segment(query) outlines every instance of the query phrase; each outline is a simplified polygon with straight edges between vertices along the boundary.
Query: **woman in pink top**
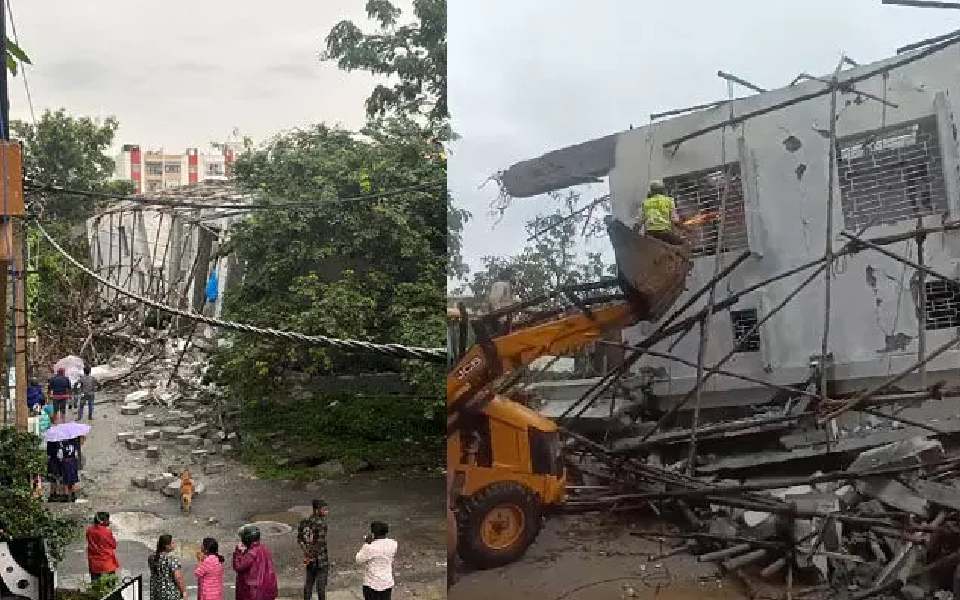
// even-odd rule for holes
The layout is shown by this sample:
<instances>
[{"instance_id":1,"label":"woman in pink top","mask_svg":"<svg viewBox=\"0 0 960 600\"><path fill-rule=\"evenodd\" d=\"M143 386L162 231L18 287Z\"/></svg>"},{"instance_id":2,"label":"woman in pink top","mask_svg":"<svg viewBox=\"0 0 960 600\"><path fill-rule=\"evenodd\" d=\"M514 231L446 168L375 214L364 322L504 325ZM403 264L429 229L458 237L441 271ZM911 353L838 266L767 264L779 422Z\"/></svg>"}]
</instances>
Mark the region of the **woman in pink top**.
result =
<instances>
[{"instance_id":1,"label":"woman in pink top","mask_svg":"<svg viewBox=\"0 0 960 600\"><path fill-rule=\"evenodd\" d=\"M198 585L198 600L223 600L223 578L225 558L218 553L218 542L212 538L205 538L202 542L201 550L197 554L198 564L194 572Z\"/></svg>"}]
</instances>

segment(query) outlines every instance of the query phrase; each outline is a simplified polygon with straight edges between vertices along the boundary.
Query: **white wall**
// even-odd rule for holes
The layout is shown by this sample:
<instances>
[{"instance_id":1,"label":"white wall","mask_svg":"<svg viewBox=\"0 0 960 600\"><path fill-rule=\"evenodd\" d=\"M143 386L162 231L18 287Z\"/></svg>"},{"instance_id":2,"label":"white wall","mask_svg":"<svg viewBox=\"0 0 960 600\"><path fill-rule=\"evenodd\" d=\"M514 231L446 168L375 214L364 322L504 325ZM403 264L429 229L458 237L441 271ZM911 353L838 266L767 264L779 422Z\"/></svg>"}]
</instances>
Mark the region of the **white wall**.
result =
<instances>
[{"instance_id":1,"label":"white wall","mask_svg":"<svg viewBox=\"0 0 960 600\"><path fill-rule=\"evenodd\" d=\"M726 162L741 160L751 256L720 289L719 298L824 254L827 198L828 141L820 131L829 129L829 94L749 120L735 131L725 130ZM867 251L841 260L836 267L833 290L830 349L835 355L837 379L882 376L905 368L917 358L917 311L909 286L913 270L875 252ZM662 149L663 142L730 117L727 105L624 132L618 136L615 166L610 175L614 214L629 222L651 179L683 174L721 165L721 135L718 130L682 144L674 155ZM937 114L935 102L940 91L941 119L950 118L960 102L960 49L954 47L890 72L885 97L899 107L885 109L876 101L854 102L855 94L840 95L837 131L840 137L879 128L884 118L887 126ZM820 353L824 306L824 284L822 275L761 329L761 352L740 354L727 365L727 369L777 381L803 380L811 357ZM925 246L925 263L952 278L960 274L960 232L930 235ZM760 317L786 297L808 273L766 286L740 303L735 309L756 307ZM736 101L734 114L740 114L822 88L822 83L809 82ZM685 392L693 386L695 370L667 361L648 358L644 365L666 368L669 378L655 391L670 395ZM729 311L714 315L706 363L716 363L732 346L733 338ZM944 167L952 218L958 218L960 178L954 164ZM697 258L687 289L696 290L713 274L713 257ZM952 350L930 364L929 371L956 371L960 352ZM885 353L886 335L902 333L914 338L902 351ZM890 226L874 226L865 233L868 237L913 229L915 219ZM698 342L695 333L676 346L675 353L695 362ZM956 329L927 331L927 351L956 335ZM835 182L833 220L835 234L844 228L839 188ZM859 90L883 96L883 77L877 76L856 85ZM957 152L956 129L947 129L939 144L952 156ZM714 378L711 389L719 390L751 385L727 378ZM906 242L887 247L891 250L915 259L915 244ZM625 333L629 342L654 329L647 323ZM783 142L791 134L803 145L790 153ZM877 281L876 291L867 283L866 269L873 267ZM925 217L925 226L940 225L943 215ZM843 72L845 77L876 67L879 63ZM837 249L846 241L837 234L833 245ZM796 168L804 163L803 177L797 177ZM739 251L726 255L731 260Z\"/></svg>"}]
</instances>

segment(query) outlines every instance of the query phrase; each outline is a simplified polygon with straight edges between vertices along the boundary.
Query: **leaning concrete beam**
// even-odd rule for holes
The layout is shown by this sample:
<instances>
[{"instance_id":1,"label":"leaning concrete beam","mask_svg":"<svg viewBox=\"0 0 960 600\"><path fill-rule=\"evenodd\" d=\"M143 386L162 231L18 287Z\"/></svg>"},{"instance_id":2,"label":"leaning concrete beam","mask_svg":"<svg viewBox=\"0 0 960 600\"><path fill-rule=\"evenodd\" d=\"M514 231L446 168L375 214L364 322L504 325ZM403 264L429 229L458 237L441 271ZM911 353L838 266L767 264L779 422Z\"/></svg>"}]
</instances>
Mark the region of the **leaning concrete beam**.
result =
<instances>
[{"instance_id":1,"label":"leaning concrete beam","mask_svg":"<svg viewBox=\"0 0 960 600\"><path fill-rule=\"evenodd\" d=\"M513 197L529 197L580 184L595 182L598 178L606 176L614 166L616 142L618 133L550 152L538 158L517 163L507 169L502 176L502 182L506 192Z\"/></svg>"}]
</instances>

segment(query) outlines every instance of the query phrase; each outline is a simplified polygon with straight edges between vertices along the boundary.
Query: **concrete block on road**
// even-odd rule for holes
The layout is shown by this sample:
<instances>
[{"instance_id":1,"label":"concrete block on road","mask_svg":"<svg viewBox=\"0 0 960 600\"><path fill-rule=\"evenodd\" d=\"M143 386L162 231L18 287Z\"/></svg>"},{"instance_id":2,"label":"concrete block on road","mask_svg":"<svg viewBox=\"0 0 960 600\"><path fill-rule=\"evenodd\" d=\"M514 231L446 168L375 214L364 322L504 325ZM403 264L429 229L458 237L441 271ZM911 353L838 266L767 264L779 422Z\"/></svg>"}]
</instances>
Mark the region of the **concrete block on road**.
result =
<instances>
[{"instance_id":1,"label":"concrete block on road","mask_svg":"<svg viewBox=\"0 0 960 600\"><path fill-rule=\"evenodd\" d=\"M184 431L184 434L200 436L204 436L209 429L209 425L206 423L198 423L193 425L187 426Z\"/></svg>"},{"instance_id":2,"label":"concrete block on road","mask_svg":"<svg viewBox=\"0 0 960 600\"><path fill-rule=\"evenodd\" d=\"M212 474L223 473L226 467L225 463L221 462L212 462L207 464L206 464L203 470L205 474Z\"/></svg>"},{"instance_id":3,"label":"concrete block on road","mask_svg":"<svg viewBox=\"0 0 960 600\"><path fill-rule=\"evenodd\" d=\"M157 440L161 438L161 434L160 430L156 429L151 429L144 432L143 435L144 439L151 440Z\"/></svg>"},{"instance_id":4,"label":"concrete block on road","mask_svg":"<svg viewBox=\"0 0 960 600\"><path fill-rule=\"evenodd\" d=\"M160 427L166 425L167 421L163 417L151 414L147 414L144 418L144 422L145 426L150 427Z\"/></svg>"},{"instance_id":5,"label":"concrete block on road","mask_svg":"<svg viewBox=\"0 0 960 600\"><path fill-rule=\"evenodd\" d=\"M128 415L128 416L141 414L140 413L144 407L140 404L133 403L129 404L125 404L120 407L120 411L121 415Z\"/></svg>"},{"instance_id":6,"label":"concrete block on road","mask_svg":"<svg viewBox=\"0 0 960 600\"><path fill-rule=\"evenodd\" d=\"M201 464L205 463L208 455L207 451L203 449L196 449L191 452L191 458L193 463L197 464Z\"/></svg>"},{"instance_id":7,"label":"concrete block on road","mask_svg":"<svg viewBox=\"0 0 960 600\"><path fill-rule=\"evenodd\" d=\"M159 447L155 446L148 446L145 453L147 458L160 458L160 451Z\"/></svg>"},{"instance_id":8,"label":"concrete block on road","mask_svg":"<svg viewBox=\"0 0 960 600\"><path fill-rule=\"evenodd\" d=\"M131 482L135 487L142 488L147 488L148 484L148 477L145 475L138 475L132 478Z\"/></svg>"},{"instance_id":9,"label":"concrete block on road","mask_svg":"<svg viewBox=\"0 0 960 600\"><path fill-rule=\"evenodd\" d=\"M202 440L199 436L187 434L183 434L176 437L176 442L178 446L195 447L199 446L202 442Z\"/></svg>"},{"instance_id":10,"label":"concrete block on road","mask_svg":"<svg viewBox=\"0 0 960 600\"><path fill-rule=\"evenodd\" d=\"M117 439L122 442L132 438L136 437L136 432L122 432L117 434Z\"/></svg>"},{"instance_id":11,"label":"concrete block on road","mask_svg":"<svg viewBox=\"0 0 960 600\"><path fill-rule=\"evenodd\" d=\"M134 450L132 451L142 450L146 448L146 444L143 439L133 438L129 438L124 441L128 450Z\"/></svg>"},{"instance_id":12,"label":"concrete block on road","mask_svg":"<svg viewBox=\"0 0 960 600\"><path fill-rule=\"evenodd\" d=\"M183 434L183 428L176 426L166 426L161 428L161 438L166 440L169 439L174 439Z\"/></svg>"},{"instance_id":13,"label":"concrete block on road","mask_svg":"<svg viewBox=\"0 0 960 600\"><path fill-rule=\"evenodd\" d=\"M147 482L149 489L156 491L161 491L175 478L171 475L157 474L147 475Z\"/></svg>"}]
</instances>

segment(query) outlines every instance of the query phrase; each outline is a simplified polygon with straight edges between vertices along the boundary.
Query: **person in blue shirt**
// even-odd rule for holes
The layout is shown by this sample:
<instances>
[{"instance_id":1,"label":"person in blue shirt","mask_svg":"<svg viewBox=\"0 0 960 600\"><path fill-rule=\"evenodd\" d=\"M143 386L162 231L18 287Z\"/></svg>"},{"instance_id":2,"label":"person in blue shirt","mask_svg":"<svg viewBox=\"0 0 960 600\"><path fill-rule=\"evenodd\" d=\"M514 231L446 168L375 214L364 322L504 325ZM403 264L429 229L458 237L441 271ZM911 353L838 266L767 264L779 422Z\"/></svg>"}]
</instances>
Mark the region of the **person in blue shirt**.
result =
<instances>
[{"instance_id":1,"label":"person in blue shirt","mask_svg":"<svg viewBox=\"0 0 960 600\"><path fill-rule=\"evenodd\" d=\"M27 405L31 413L34 412L36 406L44 406L45 401L43 388L36 379L31 379L27 391Z\"/></svg>"}]
</instances>

